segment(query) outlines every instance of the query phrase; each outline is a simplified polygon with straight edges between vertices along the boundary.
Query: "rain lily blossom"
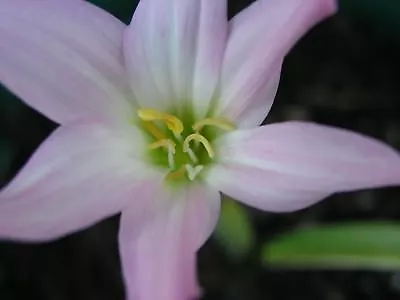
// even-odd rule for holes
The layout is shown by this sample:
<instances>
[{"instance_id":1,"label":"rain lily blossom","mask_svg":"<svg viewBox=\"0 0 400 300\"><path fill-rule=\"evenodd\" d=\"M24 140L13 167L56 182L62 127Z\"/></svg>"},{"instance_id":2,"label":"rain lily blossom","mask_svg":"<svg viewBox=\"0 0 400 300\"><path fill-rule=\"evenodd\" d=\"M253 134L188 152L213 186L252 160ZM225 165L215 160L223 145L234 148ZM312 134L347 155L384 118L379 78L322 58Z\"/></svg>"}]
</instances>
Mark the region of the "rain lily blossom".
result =
<instances>
[{"instance_id":1,"label":"rain lily blossom","mask_svg":"<svg viewBox=\"0 0 400 300\"><path fill-rule=\"evenodd\" d=\"M49 241L88 227L107 217L121 212L119 246L128 300L185 300L197 298L199 292L196 277L196 252L212 232L219 214L221 192L246 204L266 211L283 212L302 209L336 192L400 184L400 157L394 150L379 141L345 130L303 122L286 122L258 127L270 109L277 89L283 58L300 36L316 23L334 12L337 4L332 0L258 0L228 22L226 0L141 0L128 27L101 9L81 0L0 0L0 81L29 105L60 125L40 147L20 172L0 193L0 238L30 241Z\"/></svg>"}]
</instances>

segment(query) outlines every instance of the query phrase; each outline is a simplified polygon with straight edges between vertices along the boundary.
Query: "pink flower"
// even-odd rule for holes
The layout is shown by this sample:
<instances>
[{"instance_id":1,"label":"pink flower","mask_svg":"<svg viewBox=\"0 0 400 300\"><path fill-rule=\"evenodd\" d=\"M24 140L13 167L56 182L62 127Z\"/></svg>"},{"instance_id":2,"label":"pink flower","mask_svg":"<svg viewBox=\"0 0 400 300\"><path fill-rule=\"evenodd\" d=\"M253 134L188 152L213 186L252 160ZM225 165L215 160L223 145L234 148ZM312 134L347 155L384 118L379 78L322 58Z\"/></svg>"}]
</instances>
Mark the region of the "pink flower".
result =
<instances>
[{"instance_id":1,"label":"pink flower","mask_svg":"<svg viewBox=\"0 0 400 300\"><path fill-rule=\"evenodd\" d=\"M31 241L52 240L90 226L104 218L122 211L119 244L128 300L185 300L194 298L198 293L196 278L196 252L212 232L219 214L221 192L259 209L278 212L302 209L336 192L400 184L400 157L393 149L377 141L345 130L301 122L286 122L256 128L270 109L277 89L282 60L295 41L315 23L334 12L335 0L258 0L228 23L226 13L226 0L141 0L129 27L103 11L81 0L0 0L0 79L3 84L37 110L61 125L42 145L19 174L0 194L0 237Z\"/></svg>"}]
</instances>

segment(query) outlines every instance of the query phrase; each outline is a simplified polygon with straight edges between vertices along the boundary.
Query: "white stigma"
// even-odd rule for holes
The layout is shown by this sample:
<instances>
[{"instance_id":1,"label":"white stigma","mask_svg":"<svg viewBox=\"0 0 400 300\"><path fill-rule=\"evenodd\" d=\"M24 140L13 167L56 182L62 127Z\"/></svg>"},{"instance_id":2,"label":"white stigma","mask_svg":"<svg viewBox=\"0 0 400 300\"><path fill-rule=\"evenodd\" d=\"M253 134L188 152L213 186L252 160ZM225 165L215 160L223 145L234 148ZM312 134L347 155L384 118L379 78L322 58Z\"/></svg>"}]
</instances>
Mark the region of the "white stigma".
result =
<instances>
[{"instance_id":1,"label":"white stigma","mask_svg":"<svg viewBox=\"0 0 400 300\"><path fill-rule=\"evenodd\" d=\"M186 164L185 167L187 174L188 177L192 182L199 174L203 169L205 167L202 165L193 166L189 164Z\"/></svg>"}]
</instances>

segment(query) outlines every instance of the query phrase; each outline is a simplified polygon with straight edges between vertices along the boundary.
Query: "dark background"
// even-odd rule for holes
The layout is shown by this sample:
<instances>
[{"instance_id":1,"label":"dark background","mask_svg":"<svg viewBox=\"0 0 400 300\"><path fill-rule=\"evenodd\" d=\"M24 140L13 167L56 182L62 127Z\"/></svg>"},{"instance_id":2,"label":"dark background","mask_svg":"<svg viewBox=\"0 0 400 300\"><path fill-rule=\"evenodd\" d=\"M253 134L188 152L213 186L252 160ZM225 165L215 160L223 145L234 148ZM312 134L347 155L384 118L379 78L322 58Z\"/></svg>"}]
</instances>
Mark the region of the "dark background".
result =
<instances>
[{"instance_id":1,"label":"dark background","mask_svg":"<svg viewBox=\"0 0 400 300\"><path fill-rule=\"evenodd\" d=\"M350 0L342 2L339 14L321 24L304 37L290 53L285 61L279 93L267 122L294 119L309 120L354 130L379 138L400 149L400 101L399 97L400 43L400 2L395 0ZM294 271L271 269L259 263L259 253L261 244L286 230L310 223L324 224L334 221L363 220L397 220L400 215L400 188L391 188L336 195L311 208L291 214L270 214L250 210L255 226L257 240L249 255L240 261L232 261L212 238L199 252L199 276L206 300L219 299L223 300L292 299L321 299L334 300L357 299L373 300L378 299L400 299L400 272L322 271ZM117 250L116 235L118 228L118 216L79 233L49 244L33 245L0 242L0 300L81 300L99 300L124 299ZM9 181L38 146L56 126L51 122L26 106L3 89L0 94L0 186ZM124 21L128 21L135 4L130 0L98 0L93 2L105 8ZM229 2L231 16L253 1L233 0Z\"/></svg>"}]
</instances>

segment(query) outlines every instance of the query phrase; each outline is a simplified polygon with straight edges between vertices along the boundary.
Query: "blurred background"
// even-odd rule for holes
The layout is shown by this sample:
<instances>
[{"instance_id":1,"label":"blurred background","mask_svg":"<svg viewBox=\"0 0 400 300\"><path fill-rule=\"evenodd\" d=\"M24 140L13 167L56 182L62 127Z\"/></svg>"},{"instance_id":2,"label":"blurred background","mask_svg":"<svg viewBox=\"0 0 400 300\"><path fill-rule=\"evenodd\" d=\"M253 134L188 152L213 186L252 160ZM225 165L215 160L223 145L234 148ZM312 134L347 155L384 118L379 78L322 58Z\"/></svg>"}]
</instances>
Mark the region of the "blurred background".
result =
<instances>
[{"instance_id":1,"label":"blurred background","mask_svg":"<svg viewBox=\"0 0 400 300\"><path fill-rule=\"evenodd\" d=\"M379 300L400 299L400 187L335 195L317 205L299 212L288 214L272 214L259 212L225 199L221 220L215 234L199 252L199 276L205 300L311 299L338 300L354 299ZM400 150L400 0L342 0L338 14L315 28L296 45L285 61L280 88L274 105L266 123L287 120L308 120L354 130L384 140ZM116 216L89 229L52 243L36 245L0 241L0 299L5 300L92 300L123 300L123 294L116 238L119 220ZM4 89L0 89L0 186L6 185L56 125L29 108ZM92 0L91 2L107 10L127 23L138 1L132 0ZM253 1L247 0L229 0L230 18Z\"/></svg>"}]
</instances>

